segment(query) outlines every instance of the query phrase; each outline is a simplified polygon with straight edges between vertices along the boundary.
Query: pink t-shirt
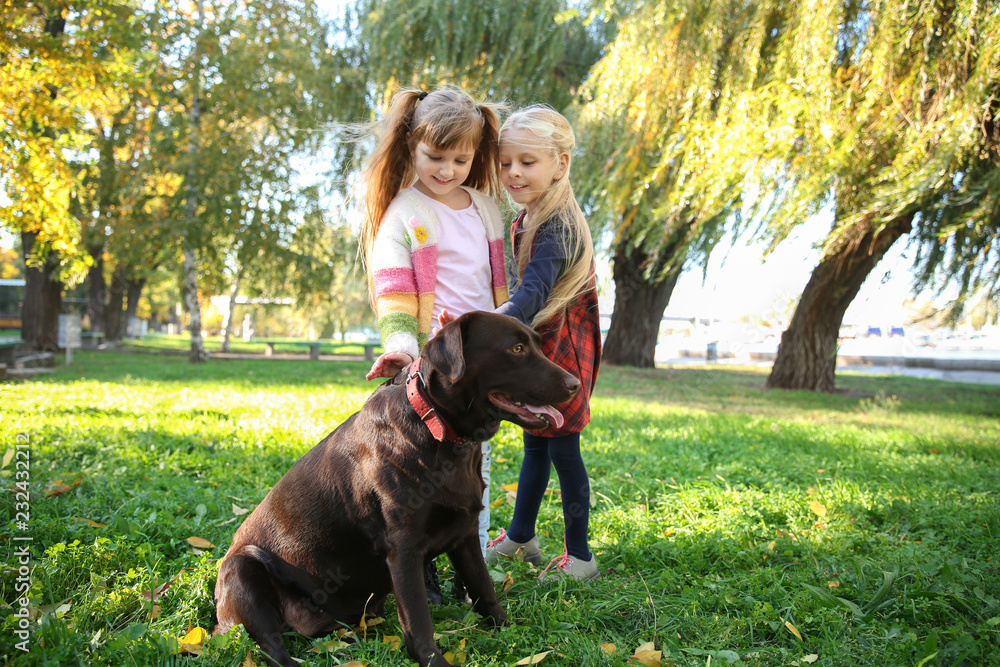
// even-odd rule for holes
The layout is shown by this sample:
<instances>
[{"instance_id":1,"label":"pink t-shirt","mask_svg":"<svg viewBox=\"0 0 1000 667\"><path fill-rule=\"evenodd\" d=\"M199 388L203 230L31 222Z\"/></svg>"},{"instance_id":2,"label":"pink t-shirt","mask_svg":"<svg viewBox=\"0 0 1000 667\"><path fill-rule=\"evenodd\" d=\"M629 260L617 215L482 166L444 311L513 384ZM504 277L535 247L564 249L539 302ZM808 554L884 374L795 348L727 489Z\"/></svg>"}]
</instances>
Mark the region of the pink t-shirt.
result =
<instances>
[{"instance_id":1,"label":"pink t-shirt","mask_svg":"<svg viewBox=\"0 0 1000 667\"><path fill-rule=\"evenodd\" d=\"M432 329L436 329L439 315L444 308L456 317L473 310L494 311L488 241L485 228L477 210L472 203L465 209L455 210L435 200L412 188L431 208L438 217L437 267L432 320Z\"/></svg>"}]
</instances>

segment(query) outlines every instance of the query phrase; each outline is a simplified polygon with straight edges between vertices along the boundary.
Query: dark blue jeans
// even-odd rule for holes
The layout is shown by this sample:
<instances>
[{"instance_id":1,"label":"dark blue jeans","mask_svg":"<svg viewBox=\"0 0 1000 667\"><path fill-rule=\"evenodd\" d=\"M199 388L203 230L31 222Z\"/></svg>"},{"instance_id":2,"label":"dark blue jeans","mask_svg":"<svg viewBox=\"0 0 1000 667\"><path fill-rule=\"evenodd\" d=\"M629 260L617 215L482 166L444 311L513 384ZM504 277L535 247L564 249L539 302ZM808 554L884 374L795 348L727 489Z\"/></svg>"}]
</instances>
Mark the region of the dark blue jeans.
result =
<instances>
[{"instance_id":1,"label":"dark blue jeans","mask_svg":"<svg viewBox=\"0 0 1000 667\"><path fill-rule=\"evenodd\" d=\"M535 535L535 524L543 497L549 481L551 466L555 467L561 488L567 552L572 556L582 560L591 559L588 540L590 490L588 476L581 454L579 433L555 438L543 438L524 432L524 457L520 470L515 508L508 534L511 539L517 542L526 542Z\"/></svg>"}]
</instances>

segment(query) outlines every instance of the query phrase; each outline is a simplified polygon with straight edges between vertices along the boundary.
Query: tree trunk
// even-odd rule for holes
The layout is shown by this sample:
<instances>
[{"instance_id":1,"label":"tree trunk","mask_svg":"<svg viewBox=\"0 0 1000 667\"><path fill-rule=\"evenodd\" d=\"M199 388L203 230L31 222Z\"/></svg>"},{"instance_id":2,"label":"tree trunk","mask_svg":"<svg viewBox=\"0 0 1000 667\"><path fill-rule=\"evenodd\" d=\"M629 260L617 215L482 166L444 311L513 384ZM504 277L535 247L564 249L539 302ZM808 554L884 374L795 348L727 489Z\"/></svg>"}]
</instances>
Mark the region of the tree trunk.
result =
<instances>
[{"instance_id":1,"label":"tree trunk","mask_svg":"<svg viewBox=\"0 0 1000 667\"><path fill-rule=\"evenodd\" d=\"M221 352L230 352L230 340L232 333L235 311L236 302L239 292L244 272L244 265L241 265L236 276L229 300L229 306L225 324Z\"/></svg>"},{"instance_id":2,"label":"tree trunk","mask_svg":"<svg viewBox=\"0 0 1000 667\"><path fill-rule=\"evenodd\" d=\"M845 313L870 273L895 241L910 231L913 214L909 214L893 221L880 231L873 230L867 220L835 254L825 257L814 270L803 292L788 329L783 332L777 356L766 384L768 388L799 389L828 392L835 391L835 374L839 333Z\"/></svg>"},{"instance_id":3,"label":"tree trunk","mask_svg":"<svg viewBox=\"0 0 1000 667\"><path fill-rule=\"evenodd\" d=\"M611 319L610 329L602 351L602 362L613 365L626 365L648 368L654 367L655 348L664 311L670 299L680 273L680 269L669 271L663 278L650 280L647 269L651 263L656 263L652 275L658 276L673 250L662 250L659 257L651 257L640 248L628 248L629 242L622 240L616 249L613 261L613 275L615 286L615 304Z\"/></svg>"},{"instance_id":4,"label":"tree trunk","mask_svg":"<svg viewBox=\"0 0 1000 667\"><path fill-rule=\"evenodd\" d=\"M192 74L192 96L189 114L189 132L187 149L188 167L187 171L184 255L184 302L190 316L191 345L189 359L191 363L203 363L207 357L201 332L201 315L197 284L197 260L195 248L192 243L192 239L195 235L198 215L197 164L197 156L200 146L200 124L201 106L200 102L201 42L200 33L195 46L194 67ZM197 0L197 19L200 31L204 30L204 10L202 0Z\"/></svg>"},{"instance_id":5,"label":"tree trunk","mask_svg":"<svg viewBox=\"0 0 1000 667\"><path fill-rule=\"evenodd\" d=\"M126 328L130 327L133 320L136 316L138 304L142 291L147 280L145 277L140 279L128 279L126 282L126 288L127 298L126 303L125 322ZM138 334L135 332L130 332L134 337Z\"/></svg>"},{"instance_id":6,"label":"tree trunk","mask_svg":"<svg viewBox=\"0 0 1000 667\"><path fill-rule=\"evenodd\" d=\"M104 275L104 262L103 258L104 250L103 244L89 246L88 251L94 262L88 270L87 286L87 309L91 333L106 333L106 319L105 299L107 291L107 287Z\"/></svg>"},{"instance_id":7,"label":"tree trunk","mask_svg":"<svg viewBox=\"0 0 1000 667\"><path fill-rule=\"evenodd\" d=\"M126 291L125 267L124 263L118 262L112 275L111 284L108 290L108 302L105 314L105 339L110 342L120 341L124 333L122 318L125 291Z\"/></svg>"},{"instance_id":8,"label":"tree trunk","mask_svg":"<svg viewBox=\"0 0 1000 667\"><path fill-rule=\"evenodd\" d=\"M197 260L193 249L187 247L184 252L184 286L183 295L185 308L190 316L189 328L191 339L189 359L192 363L201 363L207 360L202 333L200 303L198 298L197 275Z\"/></svg>"},{"instance_id":9,"label":"tree trunk","mask_svg":"<svg viewBox=\"0 0 1000 667\"><path fill-rule=\"evenodd\" d=\"M32 232L21 232L22 250L25 263L25 290L22 308L22 328L21 335L27 349L37 351L56 351L58 347L58 317L60 313L63 284L55 277L59 264L58 254L53 251L48 251L44 262L39 268L28 263L36 241L36 235Z\"/></svg>"}]
</instances>

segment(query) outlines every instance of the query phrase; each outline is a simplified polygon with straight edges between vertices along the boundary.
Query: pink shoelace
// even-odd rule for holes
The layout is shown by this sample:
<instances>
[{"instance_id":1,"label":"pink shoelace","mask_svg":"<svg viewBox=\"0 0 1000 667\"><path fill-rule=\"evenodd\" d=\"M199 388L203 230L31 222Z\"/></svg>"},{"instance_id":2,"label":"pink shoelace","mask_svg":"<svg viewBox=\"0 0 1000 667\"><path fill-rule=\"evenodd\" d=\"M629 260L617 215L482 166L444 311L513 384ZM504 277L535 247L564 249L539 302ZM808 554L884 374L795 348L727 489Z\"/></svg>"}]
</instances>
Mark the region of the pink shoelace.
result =
<instances>
[{"instance_id":1,"label":"pink shoelace","mask_svg":"<svg viewBox=\"0 0 1000 667\"><path fill-rule=\"evenodd\" d=\"M543 571L540 573L539 578L544 577L547 571L554 565L557 570L565 570L569 565L571 561L571 558L568 553L565 534L564 536L564 552L561 554L553 558Z\"/></svg>"},{"instance_id":2,"label":"pink shoelace","mask_svg":"<svg viewBox=\"0 0 1000 667\"><path fill-rule=\"evenodd\" d=\"M491 549L496 547L506 539L506 532L504 528L501 528L499 533L497 537L487 543L486 548Z\"/></svg>"}]
</instances>

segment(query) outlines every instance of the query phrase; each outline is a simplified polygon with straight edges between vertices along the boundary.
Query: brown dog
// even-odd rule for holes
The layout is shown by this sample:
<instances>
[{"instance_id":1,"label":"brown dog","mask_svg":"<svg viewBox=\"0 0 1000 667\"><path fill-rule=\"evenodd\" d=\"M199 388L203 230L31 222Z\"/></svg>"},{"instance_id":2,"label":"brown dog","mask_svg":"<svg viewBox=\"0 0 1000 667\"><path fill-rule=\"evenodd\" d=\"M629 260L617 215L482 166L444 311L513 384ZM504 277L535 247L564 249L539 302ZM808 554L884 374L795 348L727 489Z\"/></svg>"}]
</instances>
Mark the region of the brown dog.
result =
<instances>
[{"instance_id":1,"label":"brown dog","mask_svg":"<svg viewBox=\"0 0 1000 667\"><path fill-rule=\"evenodd\" d=\"M444 327L426 346L404 381L389 381L378 388L363 406L294 465L241 525L220 565L215 594L219 634L240 622L274 664L296 666L285 648L281 633L291 630L309 636L323 636L343 626L357 624L365 611L380 610L388 594L393 592L408 653L423 666L443 667L449 664L436 646L422 575L426 562L446 552L465 584L477 612L497 626L507 623L479 549L477 516L482 508L481 443L494 435L503 419L533 430L563 419L550 405L566 402L580 387L579 381L543 356L535 333L511 317L478 311L465 315Z\"/></svg>"}]
</instances>

